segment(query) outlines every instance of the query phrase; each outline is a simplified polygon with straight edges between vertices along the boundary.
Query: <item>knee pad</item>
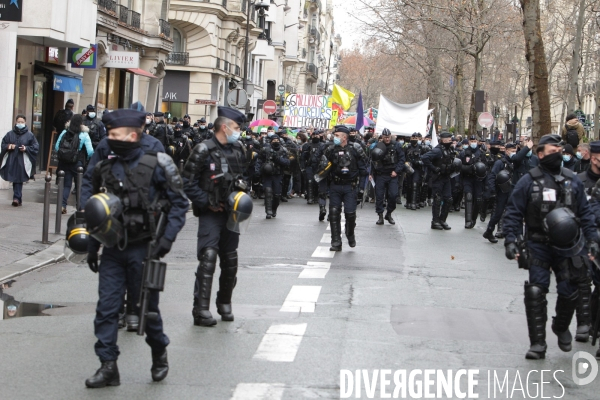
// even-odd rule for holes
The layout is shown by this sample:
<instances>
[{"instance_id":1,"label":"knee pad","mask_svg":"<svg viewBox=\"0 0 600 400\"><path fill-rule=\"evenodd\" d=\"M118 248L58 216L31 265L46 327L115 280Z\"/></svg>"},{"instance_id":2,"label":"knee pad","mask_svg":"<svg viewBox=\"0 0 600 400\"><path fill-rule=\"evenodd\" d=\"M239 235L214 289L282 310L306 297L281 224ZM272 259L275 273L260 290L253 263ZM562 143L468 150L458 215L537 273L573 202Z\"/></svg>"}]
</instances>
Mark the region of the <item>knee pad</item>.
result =
<instances>
[{"instance_id":1,"label":"knee pad","mask_svg":"<svg viewBox=\"0 0 600 400\"><path fill-rule=\"evenodd\" d=\"M527 299L536 299L545 296L548 291L548 289L547 289L535 284L525 284L524 291L526 300Z\"/></svg>"},{"instance_id":2,"label":"knee pad","mask_svg":"<svg viewBox=\"0 0 600 400\"><path fill-rule=\"evenodd\" d=\"M224 253L220 255L219 255L221 263L221 267L226 267L230 268L237 267L238 265L238 256L237 251L231 251L233 252Z\"/></svg>"},{"instance_id":3,"label":"knee pad","mask_svg":"<svg viewBox=\"0 0 600 400\"><path fill-rule=\"evenodd\" d=\"M469 192L467 193L465 193L465 200L471 202L473 201L473 194Z\"/></svg>"},{"instance_id":4,"label":"knee pad","mask_svg":"<svg viewBox=\"0 0 600 400\"><path fill-rule=\"evenodd\" d=\"M330 206L330 217L332 220L336 220L336 221L341 219L341 212L339 207L335 206Z\"/></svg>"},{"instance_id":5,"label":"knee pad","mask_svg":"<svg viewBox=\"0 0 600 400\"><path fill-rule=\"evenodd\" d=\"M199 269L202 269L204 273L213 274L215 270L216 262L218 254L217 249L211 247L207 247L201 251L200 264Z\"/></svg>"}]
</instances>

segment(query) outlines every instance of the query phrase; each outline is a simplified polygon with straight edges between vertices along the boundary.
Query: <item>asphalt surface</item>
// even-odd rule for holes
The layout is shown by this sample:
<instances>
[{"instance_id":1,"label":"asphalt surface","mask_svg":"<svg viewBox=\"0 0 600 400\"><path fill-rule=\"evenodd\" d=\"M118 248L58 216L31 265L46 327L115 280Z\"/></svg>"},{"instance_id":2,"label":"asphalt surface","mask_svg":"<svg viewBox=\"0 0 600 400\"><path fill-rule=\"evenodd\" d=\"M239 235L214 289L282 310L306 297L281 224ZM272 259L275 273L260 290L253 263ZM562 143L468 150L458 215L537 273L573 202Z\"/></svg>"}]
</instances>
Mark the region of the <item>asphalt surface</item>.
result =
<instances>
[{"instance_id":1,"label":"asphalt surface","mask_svg":"<svg viewBox=\"0 0 600 400\"><path fill-rule=\"evenodd\" d=\"M372 377L375 370L449 370L478 369L477 398L541 398L540 385L544 396L571 399L598 399L600 377L587 386L577 386L572 379L572 355L577 351L595 353L590 344L574 343L572 353L561 353L548 323L548 350L546 360L528 361L524 357L529 344L522 295L527 273L505 259L502 241L494 246L481 237L485 227L480 221L473 230L465 230L463 213L449 215L450 231L430 231L431 208L411 212L401 207L394 213L396 225L377 226L373 203L358 211L356 234L358 246L351 250L344 239L344 250L330 258L327 223L317 221L318 207L308 205L300 198L281 205L276 219L266 220L259 199L248 232L240 239L238 283L233 295L234 322L220 322L214 328L194 327L191 314L196 256L197 223L191 213L168 258L167 288L161 296L161 310L171 344L168 348L171 368L167 380L152 384L150 348L135 333L119 332L121 386L90 390L83 383L100 365L94 353L93 317L97 295L97 277L85 266L61 263L21 276L3 292L22 302L65 306L44 310L46 315L0 320L0 336L3 342L0 369L0 399L291 399L340 398L340 370L363 370ZM550 317L553 313L556 293L554 286L548 296ZM379 385L373 397L367 397L363 381L360 398L382 398ZM494 373L501 383L507 377L503 391L493 384ZM212 305L217 290L215 278ZM541 377L540 370L552 371ZM404 398L419 398L409 393Z\"/></svg>"}]
</instances>

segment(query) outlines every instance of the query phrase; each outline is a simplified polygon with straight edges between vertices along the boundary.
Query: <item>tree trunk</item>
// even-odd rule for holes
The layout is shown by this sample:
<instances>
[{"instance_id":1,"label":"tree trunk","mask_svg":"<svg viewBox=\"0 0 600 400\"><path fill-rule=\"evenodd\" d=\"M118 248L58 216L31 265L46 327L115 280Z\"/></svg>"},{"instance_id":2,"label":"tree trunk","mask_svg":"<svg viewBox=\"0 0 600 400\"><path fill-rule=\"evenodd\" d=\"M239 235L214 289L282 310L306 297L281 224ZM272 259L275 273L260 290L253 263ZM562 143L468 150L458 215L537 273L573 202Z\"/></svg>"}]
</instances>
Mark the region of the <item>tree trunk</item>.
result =
<instances>
[{"instance_id":1,"label":"tree trunk","mask_svg":"<svg viewBox=\"0 0 600 400\"><path fill-rule=\"evenodd\" d=\"M594 128L593 139L597 141L600 136L599 134L600 130L600 124L599 120L600 116L600 65L596 64L595 100L596 107L594 113Z\"/></svg>"},{"instance_id":2,"label":"tree trunk","mask_svg":"<svg viewBox=\"0 0 600 400\"><path fill-rule=\"evenodd\" d=\"M581 48L582 43L586 0L580 0L576 32L570 69L569 80L569 89L568 102L567 106L568 108L567 112L570 113L575 111L575 102L578 91L577 83L578 84L579 67ZM520 1L524 4L524 0Z\"/></svg>"},{"instance_id":3,"label":"tree trunk","mask_svg":"<svg viewBox=\"0 0 600 400\"><path fill-rule=\"evenodd\" d=\"M529 75L529 86L528 90L531 101L532 115L532 137L534 141L538 141L540 137L551 132L551 118L548 83L548 71L545 58L544 46L541 31L539 0L520 0L521 6L523 13L523 27L526 49L526 58L528 63Z\"/></svg>"},{"instance_id":4,"label":"tree trunk","mask_svg":"<svg viewBox=\"0 0 600 400\"><path fill-rule=\"evenodd\" d=\"M482 57L481 51L474 56L475 66L475 73L473 90L471 96L471 102L469 120L469 135L477 135L478 117L475 106L475 93L477 90L481 90L482 82L482 72L483 68Z\"/></svg>"},{"instance_id":5,"label":"tree trunk","mask_svg":"<svg viewBox=\"0 0 600 400\"><path fill-rule=\"evenodd\" d=\"M464 135L465 127L464 109L463 94L463 77L462 52L458 52L457 63L455 68L456 82L455 81L456 89L456 117L457 121L456 128L456 134Z\"/></svg>"}]
</instances>

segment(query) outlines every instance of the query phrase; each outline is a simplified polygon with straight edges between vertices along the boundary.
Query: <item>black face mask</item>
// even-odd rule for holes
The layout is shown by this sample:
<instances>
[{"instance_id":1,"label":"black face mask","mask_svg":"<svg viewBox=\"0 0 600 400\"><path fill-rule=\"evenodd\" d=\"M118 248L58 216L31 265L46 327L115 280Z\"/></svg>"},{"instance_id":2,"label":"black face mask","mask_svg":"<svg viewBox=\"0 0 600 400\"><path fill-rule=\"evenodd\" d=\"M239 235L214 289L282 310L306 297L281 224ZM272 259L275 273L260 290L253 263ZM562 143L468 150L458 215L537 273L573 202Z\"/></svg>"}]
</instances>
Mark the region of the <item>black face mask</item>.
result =
<instances>
[{"instance_id":1,"label":"black face mask","mask_svg":"<svg viewBox=\"0 0 600 400\"><path fill-rule=\"evenodd\" d=\"M280 143L272 143L271 146L274 150L276 150L280 149L281 145Z\"/></svg>"},{"instance_id":2,"label":"black face mask","mask_svg":"<svg viewBox=\"0 0 600 400\"><path fill-rule=\"evenodd\" d=\"M350 135L349 138L350 142L355 142L356 140L356 136Z\"/></svg>"},{"instance_id":3,"label":"black face mask","mask_svg":"<svg viewBox=\"0 0 600 400\"><path fill-rule=\"evenodd\" d=\"M318 137L313 137L312 139L312 143L318 143L320 142L320 138Z\"/></svg>"},{"instance_id":4,"label":"black face mask","mask_svg":"<svg viewBox=\"0 0 600 400\"><path fill-rule=\"evenodd\" d=\"M174 135L179 137L179 135L180 137L182 133L181 130L175 130L174 133Z\"/></svg>"},{"instance_id":5,"label":"black face mask","mask_svg":"<svg viewBox=\"0 0 600 400\"><path fill-rule=\"evenodd\" d=\"M183 126L187 128L188 127L190 126L189 122L185 121L183 122Z\"/></svg>"},{"instance_id":6,"label":"black face mask","mask_svg":"<svg viewBox=\"0 0 600 400\"><path fill-rule=\"evenodd\" d=\"M108 144L110 148L117 156L122 157L126 157L141 146L141 144L139 141L133 142L120 141L120 140L107 139Z\"/></svg>"},{"instance_id":7,"label":"black face mask","mask_svg":"<svg viewBox=\"0 0 600 400\"><path fill-rule=\"evenodd\" d=\"M412 140L410 141L411 145L416 146L417 144L417 140Z\"/></svg>"},{"instance_id":8,"label":"black face mask","mask_svg":"<svg viewBox=\"0 0 600 400\"><path fill-rule=\"evenodd\" d=\"M498 148L490 148L491 155L492 154L494 154L495 155L499 153L500 149Z\"/></svg>"},{"instance_id":9,"label":"black face mask","mask_svg":"<svg viewBox=\"0 0 600 400\"><path fill-rule=\"evenodd\" d=\"M451 147L452 143L453 142L448 142L450 143L442 143L443 146L447 149Z\"/></svg>"},{"instance_id":10,"label":"black face mask","mask_svg":"<svg viewBox=\"0 0 600 400\"><path fill-rule=\"evenodd\" d=\"M558 152L547 155L540 159L540 164L543 168L556 175L560 173L561 168L563 160L561 152Z\"/></svg>"}]
</instances>

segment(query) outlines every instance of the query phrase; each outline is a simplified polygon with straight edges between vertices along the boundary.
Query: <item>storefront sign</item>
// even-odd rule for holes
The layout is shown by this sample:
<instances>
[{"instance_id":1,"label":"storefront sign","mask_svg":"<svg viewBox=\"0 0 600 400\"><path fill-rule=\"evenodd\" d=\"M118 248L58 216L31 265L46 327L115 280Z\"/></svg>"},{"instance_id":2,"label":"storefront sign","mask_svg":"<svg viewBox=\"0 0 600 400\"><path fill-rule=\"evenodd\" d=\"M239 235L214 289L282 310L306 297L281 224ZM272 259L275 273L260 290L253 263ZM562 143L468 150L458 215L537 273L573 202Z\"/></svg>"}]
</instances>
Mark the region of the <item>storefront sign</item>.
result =
<instances>
[{"instance_id":1,"label":"storefront sign","mask_svg":"<svg viewBox=\"0 0 600 400\"><path fill-rule=\"evenodd\" d=\"M163 83L163 102L176 102L189 103L189 89L190 71L167 71Z\"/></svg>"},{"instance_id":2,"label":"storefront sign","mask_svg":"<svg viewBox=\"0 0 600 400\"><path fill-rule=\"evenodd\" d=\"M96 59L97 45L93 44L91 48L69 48L69 52L68 61L72 67L81 68L87 68L96 69Z\"/></svg>"},{"instance_id":3,"label":"storefront sign","mask_svg":"<svg viewBox=\"0 0 600 400\"><path fill-rule=\"evenodd\" d=\"M107 63L103 66L106 68L129 69L130 68L139 68L139 59L140 57L138 52L131 52L111 51L108 55L109 59Z\"/></svg>"},{"instance_id":4,"label":"storefront sign","mask_svg":"<svg viewBox=\"0 0 600 400\"><path fill-rule=\"evenodd\" d=\"M83 87L81 79L71 77L67 77L59 75L54 75L53 84L53 89L56 91L68 92L79 93L83 93Z\"/></svg>"},{"instance_id":5,"label":"storefront sign","mask_svg":"<svg viewBox=\"0 0 600 400\"><path fill-rule=\"evenodd\" d=\"M14 21L21 22L22 18L23 0L0 0L0 21Z\"/></svg>"},{"instance_id":6,"label":"storefront sign","mask_svg":"<svg viewBox=\"0 0 600 400\"><path fill-rule=\"evenodd\" d=\"M44 60L48 63L55 64L60 64L60 49L55 47L47 47L46 50L46 60Z\"/></svg>"},{"instance_id":7,"label":"storefront sign","mask_svg":"<svg viewBox=\"0 0 600 400\"><path fill-rule=\"evenodd\" d=\"M218 101L216 100L208 100L196 99L195 102L195 104L202 105L213 105L211 106L217 105Z\"/></svg>"}]
</instances>

